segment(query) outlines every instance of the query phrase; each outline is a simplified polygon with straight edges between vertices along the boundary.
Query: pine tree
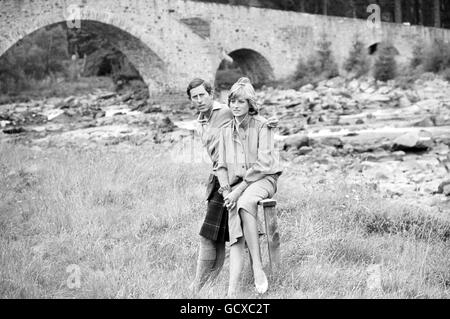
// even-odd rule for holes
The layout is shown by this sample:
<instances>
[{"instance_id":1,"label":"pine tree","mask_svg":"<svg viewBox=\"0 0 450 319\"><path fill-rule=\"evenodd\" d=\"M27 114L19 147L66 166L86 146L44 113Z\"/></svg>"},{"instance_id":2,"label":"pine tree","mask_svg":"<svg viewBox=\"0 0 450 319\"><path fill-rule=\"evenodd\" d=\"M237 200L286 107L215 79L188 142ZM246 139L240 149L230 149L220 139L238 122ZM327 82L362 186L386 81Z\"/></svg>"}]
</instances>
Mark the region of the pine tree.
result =
<instances>
[{"instance_id":1,"label":"pine tree","mask_svg":"<svg viewBox=\"0 0 450 319\"><path fill-rule=\"evenodd\" d=\"M374 75L375 79L382 81L387 81L395 78L397 71L397 67L395 57L395 49L392 45L388 44L382 44L377 59L375 63Z\"/></svg>"},{"instance_id":2,"label":"pine tree","mask_svg":"<svg viewBox=\"0 0 450 319\"><path fill-rule=\"evenodd\" d=\"M369 70L369 61L364 43L363 44L357 35L352 46L351 50L347 59L344 63L344 69L348 72L352 72L357 77L367 74Z\"/></svg>"}]
</instances>

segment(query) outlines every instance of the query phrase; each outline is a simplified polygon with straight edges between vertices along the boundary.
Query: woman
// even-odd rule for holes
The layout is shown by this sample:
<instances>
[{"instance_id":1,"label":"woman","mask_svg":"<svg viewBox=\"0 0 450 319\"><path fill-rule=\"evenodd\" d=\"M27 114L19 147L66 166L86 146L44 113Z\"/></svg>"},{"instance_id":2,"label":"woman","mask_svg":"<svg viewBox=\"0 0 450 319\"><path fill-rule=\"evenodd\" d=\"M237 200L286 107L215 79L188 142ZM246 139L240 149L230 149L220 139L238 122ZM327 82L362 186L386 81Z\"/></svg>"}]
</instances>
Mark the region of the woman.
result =
<instances>
[{"instance_id":1,"label":"woman","mask_svg":"<svg viewBox=\"0 0 450 319\"><path fill-rule=\"evenodd\" d=\"M256 292L263 294L268 288L268 282L262 266L259 247L257 219L258 202L263 199L272 197L276 191L276 183L281 171L274 147L274 133L267 125L267 120L257 115L258 111L255 91L248 78L240 78L232 87L229 92L228 101L230 109L233 115L233 120L221 130L219 141L219 154L217 176L221 186L219 190L223 195L225 204L229 212L229 218L228 222L230 249L230 272L228 296L235 296L244 262L244 251L246 242L251 256Z\"/></svg>"}]
</instances>

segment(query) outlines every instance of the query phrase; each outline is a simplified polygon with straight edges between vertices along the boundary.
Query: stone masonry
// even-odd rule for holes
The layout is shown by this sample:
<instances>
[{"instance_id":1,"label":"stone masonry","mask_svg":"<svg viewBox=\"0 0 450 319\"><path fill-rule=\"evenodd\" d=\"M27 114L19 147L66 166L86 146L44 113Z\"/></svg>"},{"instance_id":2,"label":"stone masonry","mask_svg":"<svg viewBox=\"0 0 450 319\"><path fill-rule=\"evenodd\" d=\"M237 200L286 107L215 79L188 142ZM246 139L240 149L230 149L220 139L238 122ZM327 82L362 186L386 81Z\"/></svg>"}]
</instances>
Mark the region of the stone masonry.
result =
<instances>
[{"instance_id":1,"label":"stone masonry","mask_svg":"<svg viewBox=\"0 0 450 319\"><path fill-rule=\"evenodd\" d=\"M388 38L398 50L400 62L408 60L412 54L412 49L417 39L428 41L439 39L450 42L450 30L388 23L382 23L380 28L370 28L365 20L325 16L258 8L176 0L0 0L0 55L25 36L47 25L64 22L76 27L75 19L81 19L80 27L88 26L101 34L126 55L140 73L152 93L183 90L192 77L202 77L213 81L220 63L226 55L234 56L250 69L260 68L259 72L266 72L271 78L279 79L292 75L300 57L307 57L314 49L322 33L331 41L334 54L340 66L348 54L356 33L369 46Z\"/></svg>"}]
</instances>

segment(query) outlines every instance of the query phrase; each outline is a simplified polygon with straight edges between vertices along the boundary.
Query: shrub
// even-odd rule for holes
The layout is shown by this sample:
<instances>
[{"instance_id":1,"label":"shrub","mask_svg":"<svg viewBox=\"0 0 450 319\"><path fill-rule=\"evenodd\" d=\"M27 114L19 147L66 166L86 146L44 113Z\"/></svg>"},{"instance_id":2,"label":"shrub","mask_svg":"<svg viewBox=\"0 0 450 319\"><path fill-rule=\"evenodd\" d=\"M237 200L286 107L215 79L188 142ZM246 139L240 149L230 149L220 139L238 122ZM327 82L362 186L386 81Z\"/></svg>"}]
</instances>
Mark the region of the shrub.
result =
<instances>
[{"instance_id":1,"label":"shrub","mask_svg":"<svg viewBox=\"0 0 450 319\"><path fill-rule=\"evenodd\" d=\"M424 45L423 41L419 41L414 45L412 53L414 55L413 56L410 62L410 66L413 68L415 68L419 66L420 65L422 65L424 57L424 53L425 43Z\"/></svg>"},{"instance_id":2,"label":"shrub","mask_svg":"<svg viewBox=\"0 0 450 319\"><path fill-rule=\"evenodd\" d=\"M217 72L216 77L215 83L216 81L216 89L220 90L224 89L228 90L242 75L243 77L243 73L240 69L236 68L232 68L234 69L225 69L221 70L220 68Z\"/></svg>"},{"instance_id":3,"label":"shrub","mask_svg":"<svg viewBox=\"0 0 450 319\"><path fill-rule=\"evenodd\" d=\"M370 68L368 56L366 50L364 43L360 41L358 35L353 42L351 50L347 59L344 63L344 69L348 72L353 73L357 77L363 76L363 75L367 74Z\"/></svg>"},{"instance_id":4,"label":"shrub","mask_svg":"<svg viewBox=\"0 0 450 319\"><path fill-rule=\"evenodd\" d=\"M436 40L424 50L423 61L424 72L432 72L437 73L442 71L450 67L450 43L446 43L440 40Z\"/></svg>"},{"instance_id":5,"label":"shrub","mask_svg":"<svg viewBox=\"0 0 450 319\"><path fill-rule=\"evenodd\" d=\"M450 82L450 67L446 68L442 73L442 74L445 80L448 80L446 81Z\"/></svg>"},{"instance_id":6,"label":"shrub","mask_svg":"<svg viewBox=\"0 0 450 319\"><path fill-rule=\"evenodd\" d=\"M322 80L332 78L339 75L338 68L331 50L331 42L327 40L325 35L323 35L317 44L317 48L314 54L309 56L306 60L300 59L293 77L296 87L298 87L311 82L316 83Z\"/></svg>"},{"instance_id":7,"label":"shrub","mask_svg":"<svg viewBox=\"0 0 450 319\"><path fill-rule=\"evenodd\" d=\"M375 79L382 81L387 81L395 78L397 71L397 67L395 58L396 50L391 44L386 43L381 45L374 67L374 75Z\"/></svg>"},{"instance_id":8,"label":"shrub","mask_svg":"<svg viewBox=\"0 0 450 319\"><path fill-rule=\"evenodd\" d=\"M23 39L5 53L0 59L0 92L9 93L22 90L28 88L33 80L41 80L64 71L64 61L68 59L67 42L66 33L62 25L57 25L46 28L43 28L28 36Z\"/></svg>"}]
</instances>

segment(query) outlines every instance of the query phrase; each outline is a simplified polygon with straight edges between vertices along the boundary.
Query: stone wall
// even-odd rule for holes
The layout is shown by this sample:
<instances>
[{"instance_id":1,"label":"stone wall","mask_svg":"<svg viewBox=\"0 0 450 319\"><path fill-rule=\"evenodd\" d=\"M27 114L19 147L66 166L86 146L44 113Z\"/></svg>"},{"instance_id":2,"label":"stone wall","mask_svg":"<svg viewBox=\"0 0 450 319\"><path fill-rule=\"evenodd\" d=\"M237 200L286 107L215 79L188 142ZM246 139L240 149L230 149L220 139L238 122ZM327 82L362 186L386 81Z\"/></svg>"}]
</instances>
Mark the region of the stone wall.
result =
<instances>
[{"instance_id":1,"label":"stone wall","mask_svg":"<svg viewBox=\"0 0 450 319\"><path fill-rule=\"evenodd\" d=\"M313 52L320 37L324 32L332 43L332 49L340 66L348 54L354 37L357 32L367 46L388 39L392 42L399 52L399 59L405 61L410 58L416 39L430 41L437 38L450 42L450 30L416 26L407 26L389 23L383 23L380 29L369 29L365 20L298 13L258 8L176 0L82 0L76 1L46 0L0 0L0 55L16 42L28 34L47 25L64 21L68 15L72 4L81 4L80 19L98 23L100 32L125 53L141 74L152 92L160 92L182 90L193 77L203 77L213 82L217 70L225 54L233 55L235 51L244 49L251 54L239 58L253 68L255 63L270 66L274 79L281 79L293 73L300 57L305 57ZM251 62L256 55L262 62Z\"/></svg>"}]
</instances>

